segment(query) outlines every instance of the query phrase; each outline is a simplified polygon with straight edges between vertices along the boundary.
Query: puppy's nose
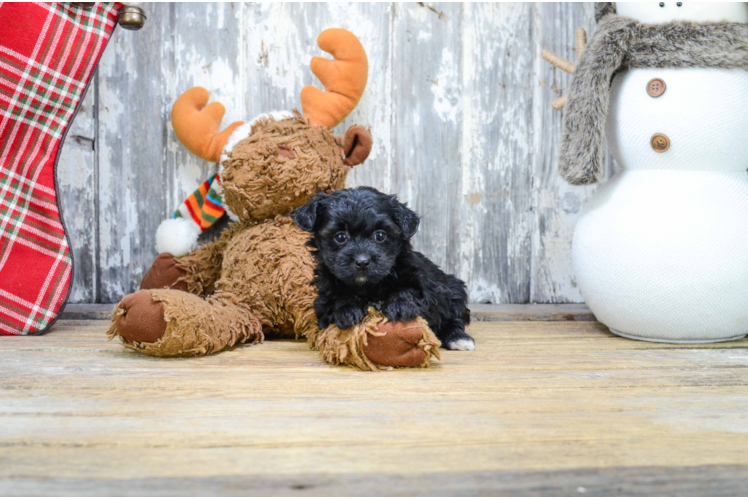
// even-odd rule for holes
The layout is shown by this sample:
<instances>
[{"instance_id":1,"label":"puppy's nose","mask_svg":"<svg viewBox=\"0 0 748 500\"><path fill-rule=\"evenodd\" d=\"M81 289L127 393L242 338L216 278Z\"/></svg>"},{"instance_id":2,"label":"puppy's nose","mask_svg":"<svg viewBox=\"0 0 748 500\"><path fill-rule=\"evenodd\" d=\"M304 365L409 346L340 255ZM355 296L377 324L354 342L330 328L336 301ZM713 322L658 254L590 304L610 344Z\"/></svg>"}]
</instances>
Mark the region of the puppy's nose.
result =
<instances>
[{"instance_id":1,"label":"puppy's nose","mask_svg":"<svg viewBox=\"0 0 748 500\"><path fill-rule=\"evenodd\" d=\"M368 267L370 263L370 257L366 255L360 255L356 257L355 262L357 267L362 270L368 268Z\"/></svg>"}]
</instances>

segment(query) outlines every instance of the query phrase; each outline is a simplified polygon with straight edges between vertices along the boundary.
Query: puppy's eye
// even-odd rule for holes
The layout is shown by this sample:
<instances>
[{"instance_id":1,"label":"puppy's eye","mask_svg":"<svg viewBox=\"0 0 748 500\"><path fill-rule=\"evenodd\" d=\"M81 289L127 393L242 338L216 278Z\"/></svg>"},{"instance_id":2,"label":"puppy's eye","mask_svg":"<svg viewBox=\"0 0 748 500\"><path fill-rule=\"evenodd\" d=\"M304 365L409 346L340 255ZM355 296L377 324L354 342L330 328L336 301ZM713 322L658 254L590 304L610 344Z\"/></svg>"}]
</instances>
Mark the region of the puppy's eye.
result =
<instances>
[{"instance_id":1,"label":"puppy's eye","mask_svg":"<svg viewBox=\"0 0 748 500\"><path fill-rule=\"evenodd\" d=\"M348 238L345 232L340 232L336 234L335 234L334 238L337 243L342 244L346 242Z\"/></svg>"},{"instance_id":2,"label":"puppy's eye","mask_svg":"<svg viewBox=\"0 0 748 500\"><path fill-rule=\"evenodd\" d=\"M387 236L385 232L380 230L379 230L374 233L374 237L377 242L382 242L386 240Z\"/></svg>"}]
</instances>

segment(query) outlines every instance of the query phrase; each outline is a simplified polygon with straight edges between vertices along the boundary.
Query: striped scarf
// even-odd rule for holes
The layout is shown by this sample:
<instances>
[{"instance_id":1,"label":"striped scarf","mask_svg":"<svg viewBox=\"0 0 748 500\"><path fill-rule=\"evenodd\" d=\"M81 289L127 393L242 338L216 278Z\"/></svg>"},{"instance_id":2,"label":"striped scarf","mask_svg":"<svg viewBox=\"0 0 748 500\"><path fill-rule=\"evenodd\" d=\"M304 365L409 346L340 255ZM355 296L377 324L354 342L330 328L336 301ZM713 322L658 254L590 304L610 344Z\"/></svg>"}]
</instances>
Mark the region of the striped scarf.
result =
<instances>
[{"instance_id":1,"label":"striped scarf","mask_svg":"<svg viewBox=\"0 0 748 500\"><path fill-rule=\"evenodd\" d=\"M180 218L191 220L203 231L210 227L224 215L225 209L223 206L221 192L222 191L220 174L217 173L199 186L176 210L171 216L173 219Z\"/></svg>"}]
</instances>

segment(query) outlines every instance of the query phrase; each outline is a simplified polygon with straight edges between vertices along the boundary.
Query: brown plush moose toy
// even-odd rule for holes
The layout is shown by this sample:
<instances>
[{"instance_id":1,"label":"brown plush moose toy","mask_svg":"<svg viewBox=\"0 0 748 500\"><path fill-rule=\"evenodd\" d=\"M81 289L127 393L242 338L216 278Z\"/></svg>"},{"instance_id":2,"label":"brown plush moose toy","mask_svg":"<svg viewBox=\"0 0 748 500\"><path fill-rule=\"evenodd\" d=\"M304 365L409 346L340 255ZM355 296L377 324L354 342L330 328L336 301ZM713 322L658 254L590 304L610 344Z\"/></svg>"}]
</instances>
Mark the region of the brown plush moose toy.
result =
<instances>
[{"instance_id":1,"label":"brown plush moose toy","mask_svg":"<svg viewBox=\"0 0 748 500\"><path fill-rule=\"evenodd\" d=\"M198 157L221 163L221 172L205 183L158 229L156 246L161 252L141 282L141 291L125 296L115 309L109 339L118 336L125 347L153 356L188 356L214 353L234 344L262 342L266 336L306 336L311 347L320 351L325 361L371 371L391 367L428 366L432 355L438 357L439 342L422 318L408 323L390 323L373 308L361 324L342 331L332 326L320 332L312 306L317 293L312 284L315 264L307 244L311 236L294 225L289 215L294 208L304 205L319 191L331 192L343 188L350 168L363 162L371 150L372 138L364 126L352 125L341 138L329 132L354 109L365 89L369 65L362 45L354 35L343 29L328 29L317 38L320 48L333 55L334 60L313 57L310 68L328 90L306 87L301 92L303 117L299 112L265 115L247 124L238 122L219 132L225 109L220 103L207 104L209 92L196 86L179 97L172 108L172 123L178 139ZM198 234L225 212L234 220L218 239L194 250Z\"/></svg>"}]
</instances>

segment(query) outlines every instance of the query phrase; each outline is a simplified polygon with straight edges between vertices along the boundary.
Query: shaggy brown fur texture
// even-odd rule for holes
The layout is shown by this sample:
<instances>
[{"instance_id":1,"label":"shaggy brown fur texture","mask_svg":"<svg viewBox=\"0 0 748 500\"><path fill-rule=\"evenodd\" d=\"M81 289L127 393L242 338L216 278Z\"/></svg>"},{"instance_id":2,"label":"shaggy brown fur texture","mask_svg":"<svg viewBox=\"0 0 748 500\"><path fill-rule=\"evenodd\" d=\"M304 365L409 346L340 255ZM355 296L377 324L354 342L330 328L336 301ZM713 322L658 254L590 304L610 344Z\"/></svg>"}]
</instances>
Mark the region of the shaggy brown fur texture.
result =
<instances>
[{"instance_id":1,"label":"shaggy brown fur texture","mask_svg":"<svg viewBox=\"0 0 748 500\"><path fill-rule=\"evenodd\" d=\"M189 293L176 290L151 290L138 293L152 293L153 301L163 303L166 329L162 338L156 343L133 342L123 338L123 344L130 348L158 356L176 356L210 354L237 343L262 341L266 332L299 337L318 330L312 304L316 293L311 283L315 263L305 245L309 235L296 227L289 217L280 215L260 223L236 223L213 245L177 260L178 264L184 260L190 265L185 268ZM217 259L216 252L223 247L220 277L214 282L210 280ZM117 335L117 317L123 314L134 314L123 307L116 313L110 335ZM199 296L207 290L213 291L205 300Z\"/></svg>"},{"instance_id":2,"label":"shaggy brown fur texture","mask_svg":"<svg viewBox=\"0 0 748 500\"><path fill-rule=\"evenodd\" d=\"M288 215L293 209L305 204L319 191L330 192L343 188L351 165L363 162L372 143L368 132L359 125L349 128L345 139L334 136L326 129L311 125L297 113L295 117L278 121L268 118L253 126L250 136L236 144L223 163L224 200L227 206L240 220L230 225L217 240L177 259L166 253L159 256L147 282L165 288L145 290L126 296L117 307L109 333L110 338L119 337L124 347L155 356L189 356L210 354L236 344L261 342L267 334L309 337L312 348L320 349L323 359L371 370L385 367L367 358L366 349L378 360L398 365L428 366L431 355L438 356L439 343L422 320L391 327L383 338L378 326L382 315L375 315L367 322L354 328L355 332L326 331L320 336L312 304L317 294L312 284L315 263L307 245L309 234L298 228ZM174 265L182 275L174 282ZM367 335L379 336L369 344Z\"/></svg>"},{"instance_id":3,"label":"shaggy brown fur texture","mask_svg":"<svg viewBox=\"0 0 748 500\"><path fill-rule=\"evenodd\" d=\"M611 81L616 72L628 68L690 68L695 67L733 69L748 69L748 24L717 22L700 24L680 21L656 25L643 24L634 20L610 14L602 19L579 61L570 84L559 163L559 171L563 178L572 184L583 185L600 181L602 175L604 130L609 104Z\"/></svg>"},{"instance_id":4,"label":"shaggy brown fur texture","mask_svg":"<svg viewBox=\"0 0 748 500\"><path fill-rule=\"evenodd\" d=\"M163 317L166 322L166 328L162 337L154 342L141 342L127 339L120 334L121 325L116 321L121 317L133 314L134 310L128 311L122 303L116 307L113 317L114 322L108 331L109 340L118 336L124 347L150 355L163 357L204 355L219 351L235 344L245 342L255 343L264 340L261 322L245 308L229 302L213 301L206 301L195 295L177 290L162 289L164 290L144 290L132 295L151 294L153 300L151 307L163 307Z\"/></svg>"},{"instance_id":5,"label":"shaggy brown fur texture","mask_svg":"<svg viewBox=\"0 0 748 500\"><path fill-rule=\"evenodd\" d=\"M388 322L380 312L370 307L369 313L361 323L345 330L340 330L333 324L324 330L316 332L308 336L309 345L320 352L325 361L332 364L351 365L365 371L374 371L403 366L429 367L432 355L440 360L439 349L440 343L423 318L417 318L414 322L393 324ZM392 329L398 329L397 343L402 345L401 352L393 353L389 345L382 344L378 345L378 340L394 333ZM382 360L385 364L375 362Z\"/></svg>"},{"instance_id":6,"label":"shaggy brown fur texture","mask_svg":"<svg viewBox=\"0 0 748 500\"><path fill-rule=\"evenodd\" d=\"M189 254L179 258L174 259L177 267L186 274L178 280L186 285L186 291L204 297L213 295L215 282L220 278L222 268L224 251L235 234L246 228L248 223L230 223L228 228L224 230L216 240L203 245ZM140 287L146 289L153 288L144 283ZM176 288L172 286L168 288Z\"/></svg>"},{"instance_id":7,"label":"shaggy brown fur texture","mask_svg":"<svg viewBox=\"0 0 748 500\"><path fill-rule=\"evenodd\" d=\"M327 129L312 126L295 110L295 118L276 121L269 117L253 126L251 135L238 143L228 155L228 160L223 162L222 176L225 202L242 221L262 220L278 214L288 214L293 209L306 203L319 191L330 192L344 187L346 177L350 167L344 163L343 139L332 135ZM289 148L293 151L294 159L279 153L280 148Z\"/></svg>"}]
</instances>

